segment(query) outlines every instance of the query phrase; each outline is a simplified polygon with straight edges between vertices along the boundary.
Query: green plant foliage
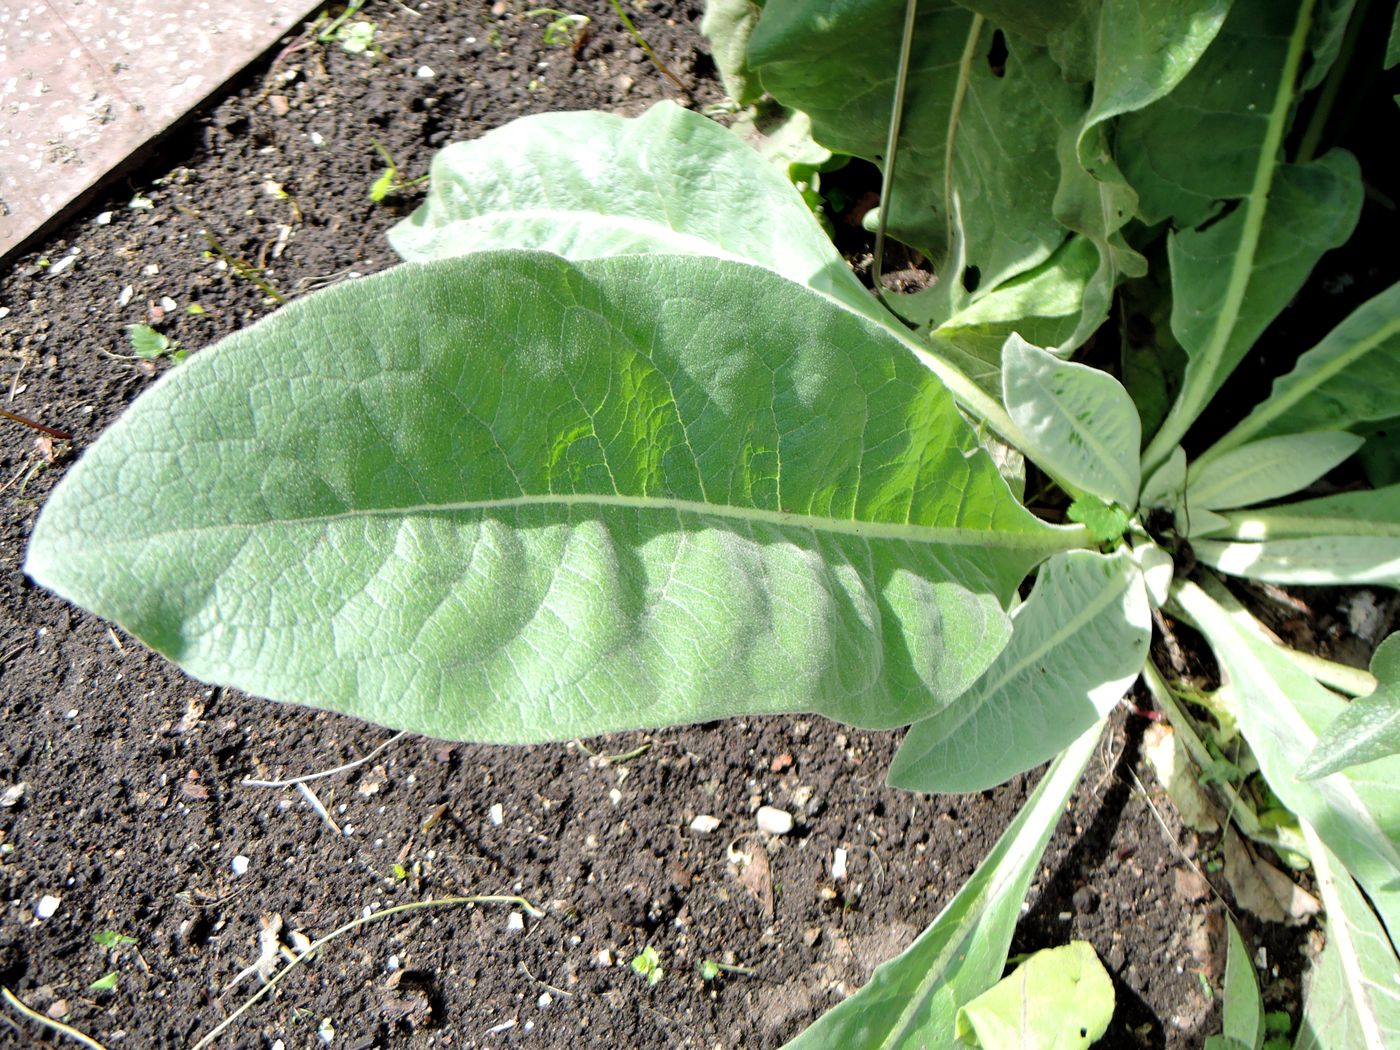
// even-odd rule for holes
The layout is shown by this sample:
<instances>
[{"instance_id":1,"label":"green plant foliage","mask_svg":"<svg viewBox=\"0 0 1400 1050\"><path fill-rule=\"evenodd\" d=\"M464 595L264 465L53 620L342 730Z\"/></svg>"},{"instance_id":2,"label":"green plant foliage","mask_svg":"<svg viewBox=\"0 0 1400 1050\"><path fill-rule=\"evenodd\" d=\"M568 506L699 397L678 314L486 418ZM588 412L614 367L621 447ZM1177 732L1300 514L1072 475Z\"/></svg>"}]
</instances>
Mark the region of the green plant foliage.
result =
<instances>
[{"instance_id":1,"label":"green plant foliage","mask_svg":"<svg viewBox=\"0 0 1400 1050\"><path fill-rule=\"evenodd\" d=\"M1109 544L1115 542L1123 536L1131 521L1128 512L1117 506L1109 504L1093 495L1084 495L1072 502L1066 512L1068 520L1086 525L1095 544Z\"/></svg>"},{"instance_id":2,"label":"green plant foliage","mask_svg":"<svg viewBox=\"0 0 1400 1050\"><path fill-rule=\"evenodd\" d=\"M955 1027L961 1041L990 1050L1066 1050L1089 1047L1104 1034L1113 1015L1115 1000L1113 982L1088 943L1076 940L1067 945L1034 953L1001 981L959 1010Z\"/></svg>"},{"instance_id":3,"label":"green plant foliage","mask_svg":"<svg viewBox=\"0 0 1400 1050\"><path fill-rule=\"evenodd\" d=\"M937 918L902 954L878 967L867 984L786 1045L785 1050L826 1050L835 1046L888 1049L903 1047L953 1047L957 1009L974 999L1000 978L1021 904L1048 841L1083 770L1098 744L1102 723L1082 735L1057 757L1023 807L988 855Z\"/></svg>"},{"instance_id":4,"label":"green plant foliage","mask_svg":"<svg viewBox=\"0 0 1400 1050\"><path fill-rule=\"evenodd\" d=\"M1307 486L1346 460L1362 446L1362 439L1345 432L1315 432L1263 438L1226 453L1203 465L1193 464L1188 473L1185 495L1186 506L1193 511L1245 507L1283 497Z\"/></svg>"},{"instance_id":5,"label":"green plant foliage","mask_svg":"<svg viewBox=\"0 0 1400 1050\"><path fill-rule=\"evenodd\" d=\"M1078 530L1046 527L1018 505L944 389L895 339L822 297L758 268L701 256L628 256L570 264L554 256L517 251L400 268L304 299L200 356L145 395L64 480L36 525L26 569L36 580L117 622L200 677L444 738L525 742L748 712L814 709L858 725L900 725L952 700L988 666L1010 631L1004 608L1024 574L1048 555L1083 541Z\"/></svg>"},{"instance_id":6,"label":"green plant foliage","mask_svg":"<svg viewBox=\"0 0 1400 1050\"><path fill-rule=\"evenodd\" d=\"M1203 586L1185 582L1174 590L1179 607L1209 638L1234 698L1239 725L1267 782L1284 805L1317 830L1317 835L1364 887L1392 936L1400 932L1400 773L1400 756L1387 757L1311 782L1297 777L1321 734L1347 706L1335 695L1317 684L1264 636L1262 631L1221 585L1209 581Z\"/></svg>"},{"instance_id":7,"label":"green plant foliage","mask_svg":"<svg viewBox=\"0 0 1400 1050\"><path fill-rule=\"evenodd\" d=\"M700 24L700 31L710 41L713 58L728 97L740 106L748 106L758 101L764 92L751 73L748 63L748 51L749 39L763 7L759 0L707 0Z\"/></svg>"},{"instance_id":8,"label":"green plant foliage","mask_svg":"<svg viewBox=\"0 0 1400 1050\"><path fill-rule=\"evenodd\" d=\"M989 669L954 704L913 725L892 762L888 777L891 785L917 791L968 792L988 789L1051 758L1112 710L1144 666L1151 632L1150 608L1141 575L1127 550L1110 557L1081 550L1058 556L1042 567L1029 598L1013 613L1013 638Z\"/></svg>"},{"instance_id":9,"label":"green plant foliage","mask_svg":"<svg viewBox=\"0 0 1400 1050\"><path fill-rule=\"evenodd\" d=\"M1299 770L1299 775L1305 779L1318 779L1350 766L1400 754L1400 634L1392 634L1377 647L1371 662L1371 671L1377 680L1377 688L1372 694L1356 699L1330 724L1310 756Z\"/></svg>"},{"instance_id":10,"label":"green plant foliage","mask_svg":"<svg viewBox=\"0 0 1400 1050\"><path fill-rule=\"evenodd\" d=\"M1304 822L1319 888L1328 917L1328 937L1324 950L1309 972L1305 991L1304 1008L1293 1050L1377 1050L1400 1045L1400 993L1395 986L1400 964L1391 941L1336 856L1319 839L1320 835Z\"/></svg>"},{"instance_id":11,"label":"green plant foliage","mask_svg":"<svg viewBox=\"0 0 1400 1050\"><path fill-rule=\"evenodd\" d=\"M1222 990L1222 1036L1207 1040L1207 1050L1227 1050L1232 1047L1242 1047L1246 1050L1261 1050L1266 1034L1265 1013L1252 957L1233 921L1227 917L1228 943L1226 965Z\"/></svg>"},{"instance_id":12,"label":"green plant foliage","mask_svg":"<svg viewBox=\"0 0 1400 1050\"><path fill-rule=\"evenodd\" d=\"M1130 396L1112 376L1098 369L1060 359L1014 334L1009 336L1002 352L1003 401L1023 437L1023 451L1073 490L1085 491L1129 510L1136 505L1140 483L1139 447L1141 439L1140 422Z\"/></svg>"}]
</instances>

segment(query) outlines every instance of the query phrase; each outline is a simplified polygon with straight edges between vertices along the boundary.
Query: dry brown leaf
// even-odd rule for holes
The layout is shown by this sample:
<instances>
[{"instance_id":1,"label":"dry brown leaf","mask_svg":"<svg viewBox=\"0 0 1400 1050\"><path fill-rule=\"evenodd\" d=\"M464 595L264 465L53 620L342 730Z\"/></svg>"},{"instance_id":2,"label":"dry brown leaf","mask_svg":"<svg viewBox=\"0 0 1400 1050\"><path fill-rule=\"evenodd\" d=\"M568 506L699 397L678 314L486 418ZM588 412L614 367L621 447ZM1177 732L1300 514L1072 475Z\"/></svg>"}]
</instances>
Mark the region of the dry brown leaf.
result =
<instances>
[{"instance_id":1,"label":"dry brown leaf","mask_svg":"<svg viewBox=\"0 0 1400 1050\"><path fill-rule=\"evenodd\" d=\"M1143 753L1151 765L1158 780L1165 788L1185 825L1200 832L1213 832L1219 829L1218 808L1196 779L1194 766L1184 748L1169 725L1158 722L1148 727L1143 737Z\"/></svg>"},{"instance_id":2,"label":"dry brown leaf","mask_svg":"<svg viewBox=\"0 0 1400 1050\"><path fill-rule=\"evenodd\" d=\"M1282 871L1259 858L1232 828L1227 828L1223 841L1224 873L1237 903L1263 920L1297 925L1305 922L1320 911L1320 901L1298 886Z\"/></svg>"}]
</instances>

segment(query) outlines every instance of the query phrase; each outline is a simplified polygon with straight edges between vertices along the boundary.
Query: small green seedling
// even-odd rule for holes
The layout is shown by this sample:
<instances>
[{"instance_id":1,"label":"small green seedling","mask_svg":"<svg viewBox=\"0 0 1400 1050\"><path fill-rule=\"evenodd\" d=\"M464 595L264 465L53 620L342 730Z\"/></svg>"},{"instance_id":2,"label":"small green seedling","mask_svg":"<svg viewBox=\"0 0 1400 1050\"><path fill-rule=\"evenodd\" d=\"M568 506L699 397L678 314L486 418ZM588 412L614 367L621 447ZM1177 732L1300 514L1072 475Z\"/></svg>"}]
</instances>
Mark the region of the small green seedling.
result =
<instances>
[{"instance_id":1,"label":"small green seedling","mask_svg":"<svg viewBox=\"0 0 1400 1050\"><path fill-rule=\"evenodd\" d=\"M649 986L655 986L664 976L665 970L660 966L659 955L653 946L646 946L642 952L631 960L630 965L633 971L640 976L645 978Z\"/></svg>"},{"instance_id":2,"label":"small green seedling","mask_svg":"<svg viewBox=\"0 0 1400 1050\"><path fill-rule=\"evenodd\" d=\"M349 0L343 12L335 18L328 21L317 35L316 40L321 43L336 42L349 54L375 53L374 38L377 31L377 23L370 21L350 21L363 6L365 0Z\"/></svg>"},{"instance_id":3,"label":"small green seedling","mask_svg":"<svg viewBox=\"0 0 1400 1050\"><path fill-rule=\"evenodd\" d=\"M184 360L187 354L177 341L144 324L131 324L127 326L128 339L134 355L143 360L154 360L166 355L174 362L178 363Z\"/></svg>"},{"instance_id":4,"label":"small green seedling","mask_svg":"<svg viewBox=\"0 0 1400 1050\"><path fill-rule=\"evenodd\" d=\"M558 9L545 7L526 11L523 17L534 18L546 15L554 16L552 21L545 26L543 40L547 47L568 47L575 50L581 46L586 38L588 26L591 20L588 16L566 12Z\"/></svg>"},{"instance_id":5,"label":"small green seedling","mask_svg":"<svg viewBox=\"0 0 1400 1050\"><path fill-rule=\"evenodd\" d=\"M375 180L370 187L369 198L376 203L381 202L390 195L400 193L426 183L429 176L425 175L409 180L399 179L399 170L389 151L379 143L372 140L372 145L385 164L385 169Z\"/></svg>"},{"instance_id":6,"label":"small green seedling","mask_svg":"<svg viewBox=\"0 0 1400 1050\"><path fill-rule=\"evenodd\" d=\"M115 990L118 979L118 974L115 970L88 985L88 991L96 993L109 992Z\"/></svg>"},{"instance_id":7,"label":"small green seedling","mask_svg":"<svg viewBox=\"0 0 1400 1050\"><path fill-rule=\"evenodd\" d=\"M709 982L714 980L722 973L727 973L745 976L751 976L757 971L753 968L732 964L726 964L710 959L704 959L699 966L699 971L703 981Z\"/></svg>"},{"instance_id":8,"label":"small green seedling","mask_svg":"<svg viewBox=\"0 0 1400 1050\"><path fill-rule=\"evenodd\" d=\"M136 938L108 929L92 935L94 942L103 948L114 949L130 945L137 944Z\"/></svg>"}]
</instances>

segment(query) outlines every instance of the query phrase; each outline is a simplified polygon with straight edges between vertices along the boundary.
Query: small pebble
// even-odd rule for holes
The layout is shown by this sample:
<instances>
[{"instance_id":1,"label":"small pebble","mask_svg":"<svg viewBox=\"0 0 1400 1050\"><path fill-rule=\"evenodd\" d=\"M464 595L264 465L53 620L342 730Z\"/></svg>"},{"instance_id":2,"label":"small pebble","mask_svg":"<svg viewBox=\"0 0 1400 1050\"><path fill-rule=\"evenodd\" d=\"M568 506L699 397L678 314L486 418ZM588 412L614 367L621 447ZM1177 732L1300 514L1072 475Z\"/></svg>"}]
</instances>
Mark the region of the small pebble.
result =
<instances>
[{"instance_id":1,"label":"small pebble","mask_svg":"<svg viewBox=\"0 0 1400 1050\"><path fill-rule=\"evenodd\" d=\"M426 65L421 65L416 72L416 76L421 79L430 79L436 76L434 69Z\"/></svg>"},{"instance_id":2,"label":"small pebble","mask_svg":"<svg viewBox=\"0 0 1400 1050\"><path fill-rule=\"evenodd\" d=\"M537 1000L537 1006L542 1009L551 1006L554 998L547 992L541 994Z\"/></svg>"},{"instance_id":3,"label":"small pebble","mask_svg":"<svg viewBox=\"0 0 1400 1050\"><path fill-rule=\"evenodd\" d=\"M160 268L158 264L152 263L144 265L141 272L145 276L154 276L159 274Z\"/></svg>"},{"instance_id":4,"label":"small pebble","mask_svg":"<svg viewBox=\"0 0 1400 1050\"><path fill-rule=\"evenodd\" d=\"M401 965L400 957L396 954L391 954L386 963L386 969L392 972L398 970Z\"/></svg>"},{"instance_id":5,"label":"small pebble","mask_svg":"<svg viewBox=\"0 0 1400 1050\"><path fill-rule=\"evenodd\" d=\"M118 305L124 307L130 302L134 294L134 288L130 285L125 285L121 291L118 298Z\"/></svg>"},{"instance_id":6,"label":"small pebble","mask_svg":"<svg viewBox=\"0 0 1400 1050\"><path fill-rule=\"evenodd\" d=\"M769 806L763 806L757 811L756 818L758 829L763 832L772 835L785 835L792 831L794 821L791 813Z\"/></svg>"},{"instance_id":7,"label":"small pebble","mask_svg":"<svg viewBox=\"0 0 1400 1050\"><path fill-rule=\"evenodd\" d=\"M61 902L60 897L48 894L44 894L40 899L35 907L35 917L41 920L47 920L55 914Z\"/></svg>"},{"instance_id":8,"label":"small pebble","mask_svg":"<svg viewBox=\"0 0 1400 1050\"><path fill-rule=\"evenodd\" d=\"M114 215L113 211L108 210L103 212L96 216L95 223L99 226L104 226L108 225L112 222Z\"/></svg>"},{"instance_id":9,"label":"small pebble","mask_svg":"<svg viewBox=\"0 0 1400 1050\"><path fill-rule=\"evenodd\" d=\"M488 818L491 824L498 826L502 824L504 819L502 804L497 803L490 806L488 813Z\"/></svg>"},{"instance_id":10,"label":"small pebble","mask_svg":"<svg viewBox=\"0 0 1400 1050\"><path fill-rule=\"evenodd\" d=\"M236 876L243 876L248 870L250 861L248 857L240 854L235 856L231 862L231 869Z\"/></svg>"},{"instance_id":11,"label":"small pebble","mask_svg":"<svg viewBox=\"0 0 1400 1050\"><path fill-rule=\"evenodd\" d=\"M699 814L689 824L689 829L699 834L708 834L713 832L719 827L721 822L717 817L707 814Z\"/></svg>"},{"instance_id":12,"label":"small pebble","mask_svg":"<svg viewBox=\"0 0 1400 1050\"><path fill-rule=\"evenodd\" d=\"M836 848L834 851L831 872L833 880L841 880L846 878L847 872L848 851L844 848Z\"/></svg>"},{"instance_id":13,"label":"small pebble","mask_svg":"<svg viewBox=\"0 0 1400 1050\"><path fill-rule=\"evenodd\" d=\"M0 795L0 808L12 808L20 802L27 790L28 786L27 782L21 781L5 789Z\"/></svg>"},{"instance_id":14,"label":"small pebble","mask_svg":"<svg viewBox=\"0 0 1400 1050\"><path fill-rule=\"evenodd\" d=\"M46 1015L55 1020L59 1020L69 1014L70 1008L68 1001L61 998L53 1001L46 1009Z\"/></svg>"},{"instance_id":15,"label":"small pebble","mask_svg":"<svg viewBox=\"0 0 1400 1050\"><path fill-rule=\"evenodd\" d=\"M598 967L611 967L614 963L614 959L613 955L609 949L603 948L594 955L592 962L593 966Z\"/></svg>"},{"instance_id":16,"label":"small pebble","mask_svg":"<svg viewBox=\"0 0 1400 1050\"><path fill-rule=\"evenodd\" d=\"M160 305L165 312L171 313L176 310L178 305L173 298L166 296L161 298Z\"/></svg>"},{"instance_id":17,"label":"small pebble","mask_svg":"<svg viewBox=\"0 0 1400 1050\"><path fill-rule=\"evenodd\" d=\"M519 932L523 931L525 927L523 913L513 911L509 915L507 923L507 932Z\"/></svg>"},{"instance_id":18,"label":"small pebble","mask_svg":"<svg viewBox=\"0 0 1400 1050\"><path fill-rule=\"evenodd\" d=\"M622 793L617 789L615 788L609 791L609 798L613 806L621 805L622 797Z\"/></svg>"}]
</instances>

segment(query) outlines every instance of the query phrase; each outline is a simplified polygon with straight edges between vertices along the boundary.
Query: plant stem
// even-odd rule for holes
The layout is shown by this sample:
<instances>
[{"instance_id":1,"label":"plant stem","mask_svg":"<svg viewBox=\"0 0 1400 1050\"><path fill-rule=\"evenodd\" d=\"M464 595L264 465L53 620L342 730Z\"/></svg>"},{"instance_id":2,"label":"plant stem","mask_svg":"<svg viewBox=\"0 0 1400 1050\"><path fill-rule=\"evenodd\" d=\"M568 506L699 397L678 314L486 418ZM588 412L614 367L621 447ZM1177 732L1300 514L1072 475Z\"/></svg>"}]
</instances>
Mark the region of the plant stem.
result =
<instances>
[{"instance_id":1,"label":"plant stem","mask_svg":"<svg viewBox=\"0 0 1400 1050\"><path fill-rule=\"evenodd\" d=\"M1142 472L1145 477L1166 460L1218 390L1225 355L1237 325L1251 278L1268 206L1269 192L1280 161L1280 152L1310 25L1314 0L1302 1L1279 80L1252 185L1243 205L1244 215L1239 246L1233 257L1225 292L1207 343L1190 360L1181 389L1165 421L1143 454Z\"/></svg>"},{"instance_id":2,"label":"plant stem","mask_svg":"<svg viewBox=\"0 0 1400 1050\"><path fill-rule=\"evenodd\" d=\"M31 1008L16 996L8 987L0 986L0 994L6 1003L26 1018L51 1030L80 1043L91 1050L105 1050L103 1045L75 1028L39 1013Z\"/></svg>"},{"instance_id":3,"label":"plant stem","mask_svg":"<svg viewBox=\"0 0 1400 1050\"><path fill-rule=\"evenodd\" d=\"M623 8L620 0L610 0L612 7L633 39L642 49L654 66L675 84L683 95L689 96L689 91L685 85L667 65L658 57L645 39L637 29Z\"/></svg>"},{"instance_id":4,"label":"plant stem","mask_svg":"<svg viewBox=\"0 0 1400 1050\"><path fill-rule=\"evenodd\" d=\"M1378 685L1376 677L1366 671L1289 648L1282 648L1283 652L1300 668L1321 684L1355 697L1365 696L1375 691Z\"/></svg>"},{"instance_id":5,"label":"plant stem","mask_svg":"<svg viewBox=\"0 0 1400 1050\"><path fill-rule=\"evenodd\" d=\"M884 307L897 317L899 316L885 297L881 282L881 271L886 230L892 193L904 99L907 91L907 77L917 10L917 0L906 0L905 13L890 120L887 137L880 195L880 208L875 234L872 262L872 281L876 297Z\"/></svg>"},{"instance_id":6,"label":"plant stem","mask_svg":"<svg viewBox=\"0 0 1400 1050\"><path fill-rule=\"evenodd\" d=\"M4 418L41 432L59 440L72 440L72 434L37 422L25 416L0 408L0 418Z\"/></svg>"},{"instance_id":7,"label":"plant stem","mask_svg":"<svg viewBox=\"0 0 1400 1050\"><path fill-rule=\"evenodd\" d=\"M1323 85L1307 127L1300 142L1296 159L1296 163L1308 163L1315 157L1324 129L1328 123L1353 54L1368 11L1370 0L1357 0L1350 16L1344 38Z\"/></svg>"}]
</instances>

